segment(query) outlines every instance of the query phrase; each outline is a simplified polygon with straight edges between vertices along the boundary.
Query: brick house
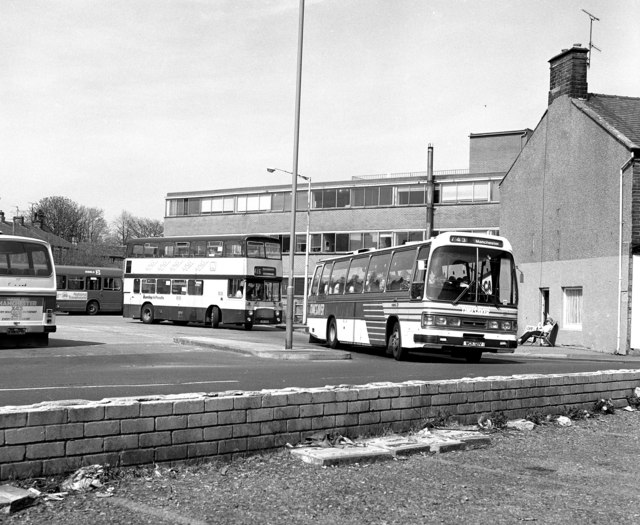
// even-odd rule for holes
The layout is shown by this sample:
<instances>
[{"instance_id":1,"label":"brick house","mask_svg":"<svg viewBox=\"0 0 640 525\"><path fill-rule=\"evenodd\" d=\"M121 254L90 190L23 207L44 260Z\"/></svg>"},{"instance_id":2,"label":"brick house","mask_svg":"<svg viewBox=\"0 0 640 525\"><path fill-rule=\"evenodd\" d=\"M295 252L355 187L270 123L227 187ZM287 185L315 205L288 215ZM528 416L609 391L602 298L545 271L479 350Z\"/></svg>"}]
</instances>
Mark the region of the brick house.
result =
<instances>
[{"instance_id":1,"label":"brick house","mask_svg":"<svg viewBox=\"0 0 640 525\"><path fill-rule=\"evenodd\" d=\"M550 86L548 107L527 143L501 183L500 230L511 241L520 273L520 331L549 315L560 324L557 344L576 345L606 353L627 353L640 346L640 294L632 294L633 282L640 282L640 206L640 98L593 94L587 92L587 51L578 44L550 59Z\"/></svg>"},{"instance_id":2,"label":"brick house","mask_svg":"<svg viewBox=\"0 0 640 525\"><path fill-rule=\"evenodd\" d=\"M15 216L10 223L6 221L4 212L0 210L0 234L20 236L34 238L46 241L50 244L55 264L63 264L68 260L72 253L74 248L73 244L58 236L46 230L43 224L41 217L37 216L31 223L25 221L24 216Z\"/></svg>"}]
</instances>

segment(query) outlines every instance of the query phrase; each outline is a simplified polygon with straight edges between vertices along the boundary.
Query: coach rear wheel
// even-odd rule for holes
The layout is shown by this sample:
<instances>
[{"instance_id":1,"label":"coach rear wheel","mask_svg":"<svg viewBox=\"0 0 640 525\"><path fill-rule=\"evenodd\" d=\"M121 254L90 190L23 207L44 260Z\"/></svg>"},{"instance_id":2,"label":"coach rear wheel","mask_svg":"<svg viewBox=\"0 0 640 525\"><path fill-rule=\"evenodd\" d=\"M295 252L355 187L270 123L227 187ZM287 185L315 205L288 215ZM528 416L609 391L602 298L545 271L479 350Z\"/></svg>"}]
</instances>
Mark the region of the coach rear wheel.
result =
<instances>
[{"instance_id":1,"label":"coach rear wheel","mask_svg":"<svg viewBox=\"0 0 640 525\"><path fill-rule=\"evenodd\" d=\"M96 315L99 311L99 304L95 301L90 301L87 306L86 310L88 315Z\"/></svg>"},{"instance_id":2,"label":"coach rear wheel","mask_svg":"<svg viewBox=\"0 0 640 525\"><path fill-rule=\"evenodd\" d=\"M144 324L151 324L155 322L155 319L153 305L147 303L142 306L140 315L141 319Z\"/></svg>"},{"instance_id":3,"label":"coach rear wheel","mask_svg":"<svg viewBox=\"0 0 640 525\"><path fill-rule=\"evenodd\" d=\"M406 356L406 351L402 348L402 344L400 328L400 324L396 321L393 326L392 330L389 336L387 344L387 353L393 355L394 359L398 361L403 360Z\"/></svg>"},{"instance_id":4,"label":"coach rear wheel","mask_svg":"<svg viewBox=\"0 0 640 525\"><path fill-rule=\"evenodd\" d=\"M211 314L211 324L212 328L218 328L220 323L220 312L218 308L217 307L213 307Z\"/></svg>"},{"instance_id":5,"label":"coach rear wheel","mask_svg":"<svg viewBox=\"0 0 640 525\"><path fill-rule=\"evenodd\" d=\"M332 318L328 326L326 339L327 343L330 348L335 349L338 347L339 343L337 335L337 329L336 320Z\"/></svg>"}]
</instances>

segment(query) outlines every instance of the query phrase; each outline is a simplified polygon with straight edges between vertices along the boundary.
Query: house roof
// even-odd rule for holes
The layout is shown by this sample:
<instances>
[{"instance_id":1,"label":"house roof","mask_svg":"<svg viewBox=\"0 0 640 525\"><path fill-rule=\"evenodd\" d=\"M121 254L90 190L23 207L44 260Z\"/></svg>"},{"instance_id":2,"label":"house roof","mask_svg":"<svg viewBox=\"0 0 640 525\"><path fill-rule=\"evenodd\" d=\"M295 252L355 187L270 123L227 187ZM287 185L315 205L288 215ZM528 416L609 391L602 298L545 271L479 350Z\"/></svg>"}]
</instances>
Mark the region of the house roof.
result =
<instances>
[{"instance_id":1,"label":"house roof","mask_svg":"<svg viewBox=\"0 0 640 525\"><path fill-rule=\"evenodd\" d=\"M47 241L52 247L71 248L73 245L64 239L51 233L34 226L25 224L15 223L0 222L0 234L12 235L13 234L26 237L30 237Z\"/></svg>"},{"instance_id":2,"label":"house roof","mask_svg":"<svg viewBox=\"0 0 640 525\"><path fill-rule=\"evenodd\" d=\"M573 103L602 126L630 149L640 149L640 98L594 94L589 94L588 99L573 99Z\"/></svg>"}]
</instances>

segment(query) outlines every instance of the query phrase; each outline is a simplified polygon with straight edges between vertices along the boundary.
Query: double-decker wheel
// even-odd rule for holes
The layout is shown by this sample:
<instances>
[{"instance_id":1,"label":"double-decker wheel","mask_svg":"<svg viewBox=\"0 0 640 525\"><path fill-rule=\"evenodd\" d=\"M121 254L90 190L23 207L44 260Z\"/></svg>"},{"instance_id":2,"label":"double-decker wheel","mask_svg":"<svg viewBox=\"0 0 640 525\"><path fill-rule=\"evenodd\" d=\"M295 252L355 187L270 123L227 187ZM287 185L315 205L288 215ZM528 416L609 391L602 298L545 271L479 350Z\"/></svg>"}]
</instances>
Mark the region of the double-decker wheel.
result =
<instances>
[{"instance_id":1,"label":"double-decker wheel","mask_svg":"<svg viewBox=\"0 0 640 525\"><path fill-rule=\"evenodd\" d=\"M337 326L335 318L332 318L329 323L327 330L327 336L326 338L327 344L330 348L335 349L338 347L339 343L337 335Z\"/></svg>"},{"instance_id":2,"label":"double-decker wheel","mask_svg":"<svg viewBox=\"0 0 640 525\"><path fill-rule=\"evenodd\" d=\"M387 353L393 355L394 359L398 361L403 360L406 356L406 351L403 349L402 344L400 328L400 325L398 321L395 321L391 332L388 339L387 346Z\"/></svg>"},{"instance_id":3,"label":"double-decker wheel","mask_svg":"<svg viewBox=\"0 0 640 525\"><path fill-rule=\"evenodd\" d=\"M99 305L97 301L90 301L87 306L86 310L87 314L92 315L96 315L99 311Z\"/></svg>"},{"instance_id":4,"label":"double-decker wheel","mask_svg":"<svg viewBox=\"0 0 640 525\"><path fill-rule=\"evenodd\" d=\"M140 315L141 319L144 324L151 324L155 322L155 317L154 312L153 305L147 303L142 306Z\"/></svg>"}]
</instances>

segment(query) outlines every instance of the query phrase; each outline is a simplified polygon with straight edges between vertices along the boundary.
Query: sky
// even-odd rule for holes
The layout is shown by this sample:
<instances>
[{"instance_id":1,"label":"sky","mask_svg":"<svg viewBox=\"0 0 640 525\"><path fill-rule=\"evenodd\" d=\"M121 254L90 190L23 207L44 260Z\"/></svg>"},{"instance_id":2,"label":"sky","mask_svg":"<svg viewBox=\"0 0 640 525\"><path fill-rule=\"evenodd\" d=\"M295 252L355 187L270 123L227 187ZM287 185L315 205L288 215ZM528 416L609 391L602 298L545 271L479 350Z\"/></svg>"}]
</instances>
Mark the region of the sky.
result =
<instances>
[{"instance_id":1,"label":"sky","mask_svg":"<svg viewBox=\"0 0 640 525\"><path fill-rule=\"evenodd\" d=\"M163 220L166 193L292 183L289 174L266 172L267 167L293 170L297 51L300 0L0 0L0 207L9 219L46 196L65 196L82 205L102 209L110 222L124 210L140 217ZM426 170L427 144L434 144L434 170L468 168L469 134L535 128L547 107L549 59L575 44L589 45L590 18L583 9L600 19L593 22L593 45L588 81L589 93L640 97L640 0L305 0L298 172L317 181L348 180L351 176Z\"/></svg>"}]
</instances>

